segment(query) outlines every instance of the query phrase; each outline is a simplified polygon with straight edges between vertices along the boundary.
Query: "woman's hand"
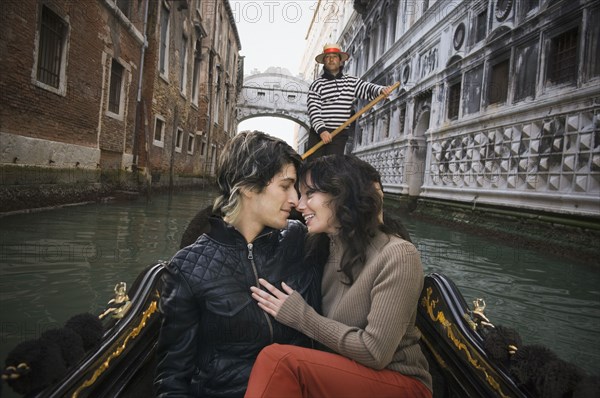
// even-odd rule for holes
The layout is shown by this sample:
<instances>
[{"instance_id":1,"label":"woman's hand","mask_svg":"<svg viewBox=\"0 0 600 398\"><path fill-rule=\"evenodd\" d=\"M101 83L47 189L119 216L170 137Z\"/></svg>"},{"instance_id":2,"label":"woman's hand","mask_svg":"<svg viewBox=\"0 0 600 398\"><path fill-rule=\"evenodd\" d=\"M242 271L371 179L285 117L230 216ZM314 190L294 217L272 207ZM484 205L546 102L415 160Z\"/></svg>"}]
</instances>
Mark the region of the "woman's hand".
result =
<instances>
[{"instance_id":1,"label":"woman's hand","mask_svg":"<svg viewBox=\"0 0 600 398\"><path fill-rule=\"evenodd\" d=\"M257 302L260 308L275 318L285 301L294 290L282 281L282 287L285 292L282 291L263 279L259 279L259 282L267 291L262 290L254 286L251 287L252 296Z\"/></svg>"}]
</instances>

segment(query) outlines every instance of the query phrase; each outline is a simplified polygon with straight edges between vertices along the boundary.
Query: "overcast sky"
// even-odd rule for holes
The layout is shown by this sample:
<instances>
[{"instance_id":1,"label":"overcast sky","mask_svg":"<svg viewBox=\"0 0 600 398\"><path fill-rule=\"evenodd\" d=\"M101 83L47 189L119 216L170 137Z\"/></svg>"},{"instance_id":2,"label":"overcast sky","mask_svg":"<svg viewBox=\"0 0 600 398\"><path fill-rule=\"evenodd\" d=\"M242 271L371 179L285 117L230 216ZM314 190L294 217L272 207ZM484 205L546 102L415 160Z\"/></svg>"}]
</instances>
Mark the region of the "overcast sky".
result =
<instances>
[{"instance_id":1,"label":"overcast sky","mask_svg":"<svg viewBox=\"0 0 600 398\"><path fill-rule=\"evenodd\" d=\"M240 0L236 1L230 0L230 3L241 41L242 49L240 54L245 57L244 63L245 75L256 69L263 73L269 67L282 67L288 69L295 77L299 72L299 67L306 43L305 38L317 1L313 0L279 1L275 0L265 1ZM295 123L284 119L261 117L250 119L239 124L238 130L260 130L284 139L293 145L293 132Z\"/></svg>"}]
</instances>

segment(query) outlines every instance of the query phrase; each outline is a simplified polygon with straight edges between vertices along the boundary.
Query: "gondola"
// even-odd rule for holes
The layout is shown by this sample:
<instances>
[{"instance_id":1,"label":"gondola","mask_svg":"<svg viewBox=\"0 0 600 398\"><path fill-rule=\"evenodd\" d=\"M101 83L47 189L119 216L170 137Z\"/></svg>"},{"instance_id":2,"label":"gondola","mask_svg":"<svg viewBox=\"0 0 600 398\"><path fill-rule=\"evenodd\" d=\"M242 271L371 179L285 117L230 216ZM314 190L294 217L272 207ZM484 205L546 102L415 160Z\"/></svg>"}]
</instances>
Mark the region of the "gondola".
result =
<instances>
[{"instance_id":1,"label":"gondola","mask_svg":"<svg viewBox=\"0 0 600 398\"><path fill-rule=\"evenodd\" d=\"M155 350L160 322L158 307L161 274L165 263L158 263L147 268L137 277L126 296L128 300L125 306L111 315L102 338L96 349L88 353L57 382L41 391L27 396L39 398L78 397L153 397L152 380L155 363ZM484 348L484 337L482 319L487 320L480 308L471 309L452 280L443 274L433 273L426 276L418 307L417 325L423 334L422 346L430 363L430 368L434 381L434 397L530 397L529 393L515 382L505 367L492 360Z\"/></svg>"}]
</instances>

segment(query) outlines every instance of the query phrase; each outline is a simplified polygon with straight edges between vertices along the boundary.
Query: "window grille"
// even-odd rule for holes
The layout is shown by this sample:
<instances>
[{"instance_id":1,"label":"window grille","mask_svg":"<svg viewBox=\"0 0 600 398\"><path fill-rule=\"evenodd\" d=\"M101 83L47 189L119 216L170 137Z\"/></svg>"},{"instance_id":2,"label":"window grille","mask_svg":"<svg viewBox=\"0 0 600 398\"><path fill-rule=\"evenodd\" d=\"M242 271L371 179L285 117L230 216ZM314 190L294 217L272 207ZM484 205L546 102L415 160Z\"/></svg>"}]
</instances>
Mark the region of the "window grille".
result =
<instances>
[{"instance_id":1,"label":"window grille","mask_svg":"<svg viewBox=\"0 0 600 398\"><path fill-rule=\"evenodd\" d=\"M488 88L488 104L501 103L505 103L507 99L508 91L509 64L509 60L505 60L491 67L490 82Z\"/></svg>"},{"instance_id":2,"label":"window grille","mask_svg":"<svg viewBox=\"0 0 600 398\"><path fill-rule=\"evenodd\" d=\"M108 110L115 114L120 114L121 93L122 87L123 70L123 66L113 59L112 62L109 97Z\"/></svg>"},{"instance_id":3,"label":"window grille","mask_svg":"<svg viewBox=\"0 0 600 398\"><path fill-rule=\"evenodd\" d=\"M185 94L187 84L187 64L188 60L187 53L187 45L188 41L184 34L182 37L181 49L180 70L180 88L181 92Z\"/></svg>"},{"instance_id":4,"label":"window grille","mask_svg":"<svg viewBox=\"0 0 600 398\"><path fill-rule=\"evenodd\" d=\"M533 43L522 47L516 50L515 67L514 80L515 78L515 91L514 100L517 101L530 97L534 99L536 90L537 71L538 53L538 46L537 41Z\"/></svg>"},{"instance_id":5,"label":"window grille","mask_svg":"<svg viewBox=\"0 0 600 398\"><path fill-rule=\"evenodd\" d=\"M201 42L197 39L195 46L193 65L192 80L192 99L193 103L197 104L198 98L198 90L200 70L201 57L200 53L201 49Z\"/></svg>"},{"instance_id":6,"label":"window grille","mask_svg":"<svg viewBox=\"0 0 600 398\"><path fill-rule=\"evenodd\" d=\"M179 153L180 152L183 144L183 130L180 128L179 127L177 131L176 142L176 149Z\"/></svg>"},{"instance_id":7,"label":"window grille","mask_svg":"<svg viewBox=\"0 0 600 398\"><path fill-rule=\"evenodd\" d=\"M193 154L195 138L195 136L191 134L188 135L187 150L188 154Z\"/></svg>"},{"instance_id":8,"label":"window grille","mask_svg":"<svg viewBox=\"0 0 600 398\"><path fill-rule=\"evenodd\" d=\"M62 63L62 56L66 33L66 25L62 19L47 7L42 7L42 18L41 22L38 54L37 75L37 80L52 87L59 88Z\"/></svg>"},{"instance_id":9,"label":"window grille","mask_svg":"<svg viewBox=\"0 0 600 398\"><path fill-rule=\"evenodd\" d=\"M169 36L169 10L163 6L161 16L160 37L159 70L161 75L165 75L168 71L168 50L169 42L168 44Z\"/></svg>"},{"instance_id":10,"label":"window grille","mask_svg":"<svg viewBox=\"0 0 600 398\"><path fill-rule=\"evenodd\" d=\"M399 117L399 135L402 136L403 136L405 130L406 110L406 106L402 106L404 107L401 107Z\"/></svg>"},{"instance_id":11,"label":"window grille","mask_svg":"<svg viewBox=\"0 0 600 398\"><path fill-rule=\"evenodd\" d=\"M476 28L475 43L477 43L485 39L487 31L487 10L477 15L476 20Z\"/></svg>"},{"instance_id":12,"label":"window grille","mask_svg":"<svg viewBox=\"0 0 600 398\"><path fill-rule=\"evenodd\" d=\"M161 119L156 119L154 137L154 141L161 142L163 141L163 135L164 123Z\"/></svg>"},{"instance_id":13,"label":"window grille","mask_svg":"<svg viewBox=\"0 0 600 398\"><path fill-rule=\"evenodd\" d=\"M457 119L459 115L459 110L461 94L461 84L462 83L458 82L451 85L449 89L448 104L448 119L453 120Z\"/></svg>"},{"instance_id":14,"label":"window grille","mask_svg":"<svg viewBox=\"0 0 600 398\"><path fill-rule=\"evenodd\" d=\"M556 83L562 83L575 82L577 74L577 51L579 35L578 28L574 28L556 37L551 40L550 49L548 77L551 82Z\"/></svg>"}]
</instances>

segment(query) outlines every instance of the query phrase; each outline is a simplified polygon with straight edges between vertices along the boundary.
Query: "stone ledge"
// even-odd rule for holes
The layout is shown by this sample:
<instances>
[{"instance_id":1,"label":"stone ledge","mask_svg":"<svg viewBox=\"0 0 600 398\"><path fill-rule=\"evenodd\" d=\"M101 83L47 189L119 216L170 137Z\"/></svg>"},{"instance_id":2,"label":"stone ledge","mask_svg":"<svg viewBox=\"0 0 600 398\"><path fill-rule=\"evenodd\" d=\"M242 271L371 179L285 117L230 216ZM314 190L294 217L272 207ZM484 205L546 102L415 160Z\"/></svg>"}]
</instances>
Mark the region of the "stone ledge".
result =
<instances>
[{"instance_id":1,"label":"stone ledge","mask_svg":"<svg viewBox=\"0 0 600 398\"><path fill-rule=\"evenodd\" d=\"M600 248L597 243L600 239L600 217L581 217L535 211L528 211L507 207L478 205L474 210L469 204L438 200L420 199L403 197L386 198L386 208L393 208L407 213L409 217L451 227L459 230L493 239L500 239L510 246L526 247L541 253L554 255L591 265L600 266Z\"/></svg>"}]
</instances>

